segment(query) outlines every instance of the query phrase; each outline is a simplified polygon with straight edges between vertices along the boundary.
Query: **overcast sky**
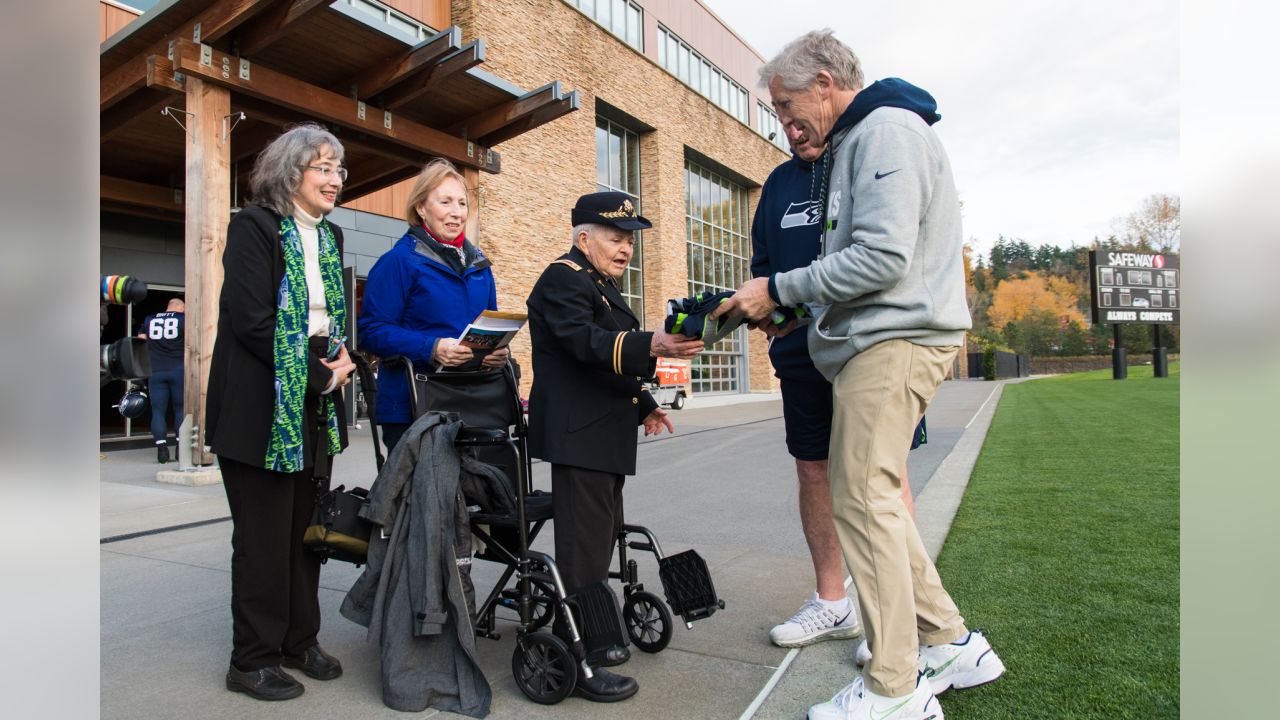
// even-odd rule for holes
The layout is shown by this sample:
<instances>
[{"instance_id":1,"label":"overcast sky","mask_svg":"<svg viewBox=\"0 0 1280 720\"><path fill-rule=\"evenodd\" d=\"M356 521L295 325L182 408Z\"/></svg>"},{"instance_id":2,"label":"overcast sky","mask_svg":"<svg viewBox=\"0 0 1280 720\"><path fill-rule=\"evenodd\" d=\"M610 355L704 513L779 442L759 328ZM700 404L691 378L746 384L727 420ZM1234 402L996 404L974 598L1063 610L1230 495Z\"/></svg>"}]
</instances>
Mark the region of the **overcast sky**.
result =
<instances>
[{"instance_id":1,"label":"overcast sky","mask_svg":"<svg viewBox=\"0 0 1280 720\"><path fill-rule=\"evenodd\" d=\"M924 88L936 97L943 119L935 126L950 155L964 206L964 231L985 252L1000 234L1037 244L1082 245L1113 232L1113 219L1130 213L1151 193L1179 194L1179 3L1166 0L1079 0L1069 3L969 0L965 2L790 0L768 3L757 0L701 0L767 59L788 41L814 28L829 27L859 55L868 81L896 75Z\"/></svg>"}]
</instances>

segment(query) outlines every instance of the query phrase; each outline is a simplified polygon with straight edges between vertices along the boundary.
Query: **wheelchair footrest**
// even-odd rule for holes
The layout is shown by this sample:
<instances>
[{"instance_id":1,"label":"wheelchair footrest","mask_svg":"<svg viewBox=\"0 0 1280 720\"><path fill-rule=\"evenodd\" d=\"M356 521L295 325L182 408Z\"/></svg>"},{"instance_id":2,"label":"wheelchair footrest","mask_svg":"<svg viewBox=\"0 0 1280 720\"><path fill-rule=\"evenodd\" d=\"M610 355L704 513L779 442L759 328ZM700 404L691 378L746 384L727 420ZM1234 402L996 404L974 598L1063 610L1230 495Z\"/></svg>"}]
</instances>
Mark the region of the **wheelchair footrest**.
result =
<instances>
[{"instance_id":1,"label":"wheelchair footrest","mask_svg":"<svg viewBox=\"0 0 1280 720\"><path fill-rule=\"evenodd\" d=\"M718 609L724 609L724 602L717 597L707 564L695 550L690 549L674 555L663 558L659 561L659 575L668 604L674 613L681 615L686 623L710 617Z\"/></svg>"},{"instance_id":2,"label":"wheelchair footrest","mask_svg":"<svg viewBox=\"0 0 1280 720\"><path fill-rule=\"evenodd\" d=\"M566 602L573 608L575 617L584 646L588 651L613 645L626 646L630 644L620 606L614 592L608 583L602 581L582 587L573 595L567 598Z\"/></svg>"}]
</instances>

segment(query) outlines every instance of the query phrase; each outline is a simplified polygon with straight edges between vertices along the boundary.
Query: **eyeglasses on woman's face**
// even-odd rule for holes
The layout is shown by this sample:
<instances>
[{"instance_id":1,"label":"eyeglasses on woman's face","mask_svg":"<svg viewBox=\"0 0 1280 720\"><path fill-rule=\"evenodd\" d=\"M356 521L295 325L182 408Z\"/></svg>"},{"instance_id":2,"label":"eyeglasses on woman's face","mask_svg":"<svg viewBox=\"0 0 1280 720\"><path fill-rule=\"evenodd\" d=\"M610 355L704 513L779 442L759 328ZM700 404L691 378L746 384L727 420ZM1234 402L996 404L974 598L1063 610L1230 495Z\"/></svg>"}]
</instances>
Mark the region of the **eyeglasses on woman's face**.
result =
<instances>
[{"instance_id":1,"label":"eyeglasses on woman's face","mask_svg":"<svg viewBox=\"0 0 1280 720\"><path fill-rule=\"evenodd\" d=\"M310 165L306 166L301 166L302 168L319 172L326 181L330 180L335 175L340 182L345 182L348 176L348 170L343 167L339 167L335 168L330 166L322 165Z\"/></svg>"}]
</instances>

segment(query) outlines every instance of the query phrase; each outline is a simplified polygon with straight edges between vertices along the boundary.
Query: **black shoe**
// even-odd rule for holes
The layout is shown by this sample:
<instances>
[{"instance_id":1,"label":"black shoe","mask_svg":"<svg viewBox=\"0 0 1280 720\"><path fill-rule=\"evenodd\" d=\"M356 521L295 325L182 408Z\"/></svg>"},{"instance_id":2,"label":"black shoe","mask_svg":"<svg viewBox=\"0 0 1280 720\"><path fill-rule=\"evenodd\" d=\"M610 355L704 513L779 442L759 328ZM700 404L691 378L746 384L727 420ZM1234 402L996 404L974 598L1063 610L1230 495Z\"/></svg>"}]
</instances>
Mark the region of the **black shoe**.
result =
<instances>
[{"instance_id":1,"label":"black shoe","mask_svg":"<svg viewBox=\"0 0 1280 720\"><path fill-rule=\"evenodd\" d=\"M611 667L620 665L628 661L631 656L629 649L620 645L612 645L601 648L597 648L588 653L587 658L588 665L592 667Z\"/></svg>"},{"instance_id":2,"label":"black shoe","mask_svg":"<svg viewBox=\"0 0 1280 720\"><path fill-rule=\"evenodd\" d=\"M245 693L259 700L272 701L291 699L302 695L305 689L301 683L278 666L274 666L250 671L241 671L231 665L226 676L226 686L228 690Z\"/></svg>"},{"instance_id":3,"label":"black shoe","mask_svg":"<svg viewBox=\"0 0 1280 720\"><path fill-rule=\"evenodd\" d=\"M164 464L170 461L167 445L161 444L157 446L157 459L160 464Z\"/></svg>"},{"instance_id":4,"label":"black shoe","mask_svg":"<svg viewBox=\"0 0 1280 720\"><path fill-rule=\"evenodd\" d=\"M322 650L318 644L304 651L301 657L295 657L285 656L282 664L286 667L299 669L309 677L320 680L328 680L335 679L342 675L343 669L340 663L336 658Z\"/></svg>"},{"instance_id":5,"label":"black shoe","mask_svg":"<svg viewBox=\"0 0 1280 720\"><path fill-rule=\"evenodd\" d=\"M593 678L587 679L580 674L574 689L573 694L595 702L615 702L627 699L638 692L638 684L633 678L622 676L600 668L593 668Z\"/></svg>"}]
</instances>

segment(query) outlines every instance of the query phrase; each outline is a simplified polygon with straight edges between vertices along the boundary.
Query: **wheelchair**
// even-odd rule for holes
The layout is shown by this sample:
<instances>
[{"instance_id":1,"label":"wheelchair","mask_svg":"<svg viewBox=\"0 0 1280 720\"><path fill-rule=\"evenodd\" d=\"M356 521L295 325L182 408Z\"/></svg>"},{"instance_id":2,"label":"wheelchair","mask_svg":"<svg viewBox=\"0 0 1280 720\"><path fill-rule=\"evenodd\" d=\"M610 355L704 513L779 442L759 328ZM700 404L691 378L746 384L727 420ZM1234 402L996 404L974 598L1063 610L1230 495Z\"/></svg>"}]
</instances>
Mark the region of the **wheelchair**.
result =
<instances>
[{"instance_id":1,"label":"wheelchair","mask_svg":"<svg viewBox=\"0 0 1280 720\"><path fill-rule=\"evenodd\" d=\"M503 565L498 581L476 609L476 636L498 640L498 608L516 613L516 639L511 665L516 684L527 698L541 704L556 704L573 693L580 669L585 677L593 676L586 659L588 648L632 643L645 652L656 653L666 648L674 633L673 612L681 616L687 627L726 606L717 598L706 563L693 549L665 557L654 533L641 525L623 524L616 540L618 565L608 578L621 581L622 604L605 582L567 594L552 556L529 548L552 516L551 493L532 488L532 460L528 451L528 431L514 362L495 370L421 372L403 355L381 360L380 372L404 372L408 381L413 419L432 411L456 413L463 422L454 446L501 470L516 500L514 514L469 509L471 532L484 548L474 557ZM643 587L636 560L628 557L628 549L654 554L667 602ZM544 629L559 613L564 620L571 643Z\"/></svg>"}]
</instances>

